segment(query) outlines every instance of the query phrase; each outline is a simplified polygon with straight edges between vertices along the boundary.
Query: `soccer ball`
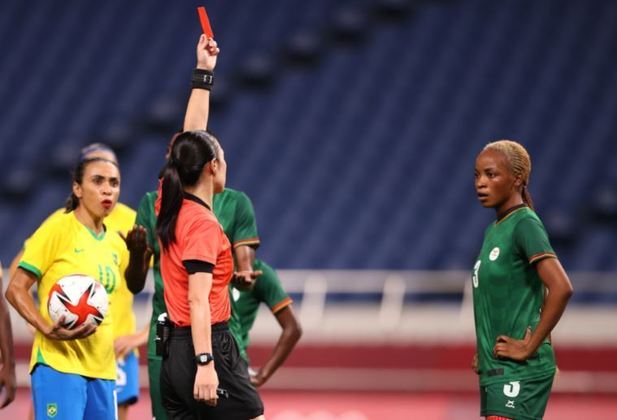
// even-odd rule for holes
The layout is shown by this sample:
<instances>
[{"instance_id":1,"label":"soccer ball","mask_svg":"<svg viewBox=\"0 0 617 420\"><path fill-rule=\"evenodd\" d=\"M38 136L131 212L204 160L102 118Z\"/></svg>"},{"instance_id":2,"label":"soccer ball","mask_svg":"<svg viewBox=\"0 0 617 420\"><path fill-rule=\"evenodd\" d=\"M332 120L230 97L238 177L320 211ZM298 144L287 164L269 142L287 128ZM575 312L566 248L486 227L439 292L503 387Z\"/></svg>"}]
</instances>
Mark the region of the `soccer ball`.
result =
<instances>
[{"instance_id":1,"label":"soccer ball","mask_svg":"<svg viewBox=\"0 0 617 420\"><path fill-rule=\"evenodd\" d=\"M103 286L91 277L84 275L69 275L58 280L52 287L49 294L48 305L48 311L51 319L55 324L62 315L64 318L63 327L70 329L77 327L87 322L97 325L101 324L108 310L108 296Z\"/></svg>"}]
</instances>

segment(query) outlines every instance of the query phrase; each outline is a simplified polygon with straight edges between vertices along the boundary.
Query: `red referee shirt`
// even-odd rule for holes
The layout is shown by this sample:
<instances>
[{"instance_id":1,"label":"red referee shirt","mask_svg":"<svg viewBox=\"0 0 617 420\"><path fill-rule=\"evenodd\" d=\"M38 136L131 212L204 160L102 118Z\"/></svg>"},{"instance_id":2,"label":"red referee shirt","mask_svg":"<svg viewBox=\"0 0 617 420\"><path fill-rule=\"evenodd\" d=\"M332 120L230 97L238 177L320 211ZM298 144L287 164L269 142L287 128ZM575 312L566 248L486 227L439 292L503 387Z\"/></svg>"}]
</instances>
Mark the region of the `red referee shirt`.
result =
<instances>
[{"instance_id":1,"label":"red referee shirt","mask_svg":"<svg viewBox=\"0 0 617 420\"><path fill-rule=\"evenodd\" d=\"M228 288L233 272L233 259L230 243L216 217L206 203L192 195L186 193L178 216L175 233L176 241L169 246L168 250L164 250L161 243L161 271L164 287L164 295L169 317L174 323L180 326L190 326L190 310L188 300L188 274L183 262L195 260L213 264L213 283L209 298L212 324L227 321L230 317L230 305ZM157 199L157 213L160 204Z\"/></svg>"}]
</instances>

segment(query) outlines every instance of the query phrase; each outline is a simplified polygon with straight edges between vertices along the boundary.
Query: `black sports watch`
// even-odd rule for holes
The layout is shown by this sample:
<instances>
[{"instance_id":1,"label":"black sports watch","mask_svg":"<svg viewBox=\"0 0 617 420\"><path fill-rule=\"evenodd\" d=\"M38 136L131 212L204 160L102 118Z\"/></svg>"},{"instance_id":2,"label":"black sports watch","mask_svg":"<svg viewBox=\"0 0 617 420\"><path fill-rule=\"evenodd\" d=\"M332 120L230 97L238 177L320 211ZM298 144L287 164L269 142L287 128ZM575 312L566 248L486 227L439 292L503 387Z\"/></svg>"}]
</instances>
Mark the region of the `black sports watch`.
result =
<instances>
[{"instance_id":1,"label":"black sports watch","mask_svg":"<svg viewBox=\"0 0 617 420\"><path fill-rule=\"evenodd\" d=\"M209 364L213 359L214 361L212 354L208 353L201 353L195 355L195 360L198 365L205 365Z\"/></svg>"}]
</instances>

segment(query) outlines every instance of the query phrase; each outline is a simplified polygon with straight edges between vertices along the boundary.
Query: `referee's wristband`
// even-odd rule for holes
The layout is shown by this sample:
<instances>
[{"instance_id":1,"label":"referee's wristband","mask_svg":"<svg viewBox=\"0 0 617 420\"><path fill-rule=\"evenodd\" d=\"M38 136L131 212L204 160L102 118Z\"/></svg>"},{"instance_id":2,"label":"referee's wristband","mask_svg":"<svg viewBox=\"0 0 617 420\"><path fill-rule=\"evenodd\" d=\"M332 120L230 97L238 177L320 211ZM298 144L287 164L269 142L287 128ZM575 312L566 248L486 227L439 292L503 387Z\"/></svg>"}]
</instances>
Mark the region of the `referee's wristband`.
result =
<instances>
[{"instance_id":1,"label":"referee's wristband","mask_svg":"<svg viewBox=\"0 0 617 420\"><path fill-rule=\"evenodd\" d=\"M191 85L193 89L200 89L211 90L214 83L214 77L213 72L209 70L195 68L192 73Z\"/></svg>"}]
</instances>

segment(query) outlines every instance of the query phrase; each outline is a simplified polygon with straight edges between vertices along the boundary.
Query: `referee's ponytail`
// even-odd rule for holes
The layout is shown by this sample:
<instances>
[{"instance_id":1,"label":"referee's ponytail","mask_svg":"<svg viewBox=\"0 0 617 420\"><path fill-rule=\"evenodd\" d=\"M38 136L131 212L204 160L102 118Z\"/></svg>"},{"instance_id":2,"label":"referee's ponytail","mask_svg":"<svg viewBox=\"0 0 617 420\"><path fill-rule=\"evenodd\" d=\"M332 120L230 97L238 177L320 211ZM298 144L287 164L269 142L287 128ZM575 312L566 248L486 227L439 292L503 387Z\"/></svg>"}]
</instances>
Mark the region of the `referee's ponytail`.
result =
<instances>
[{"instance_id":1,"label":"referee's ponytail","mask_svg":"<svg viewBox=\"0 0 617 420\"><path fill-rule=\"evenodd\" d=\"M156 231L165 250L176 240L175 232L177 219L182 205L185 187L195 186L198 182L205 165L217 158L219 146L215 138L205 131L191 131L180 134L174 141L166 164L162 172L162 180L161 203L157 220Z\"/></svg>"}]
</instances>

